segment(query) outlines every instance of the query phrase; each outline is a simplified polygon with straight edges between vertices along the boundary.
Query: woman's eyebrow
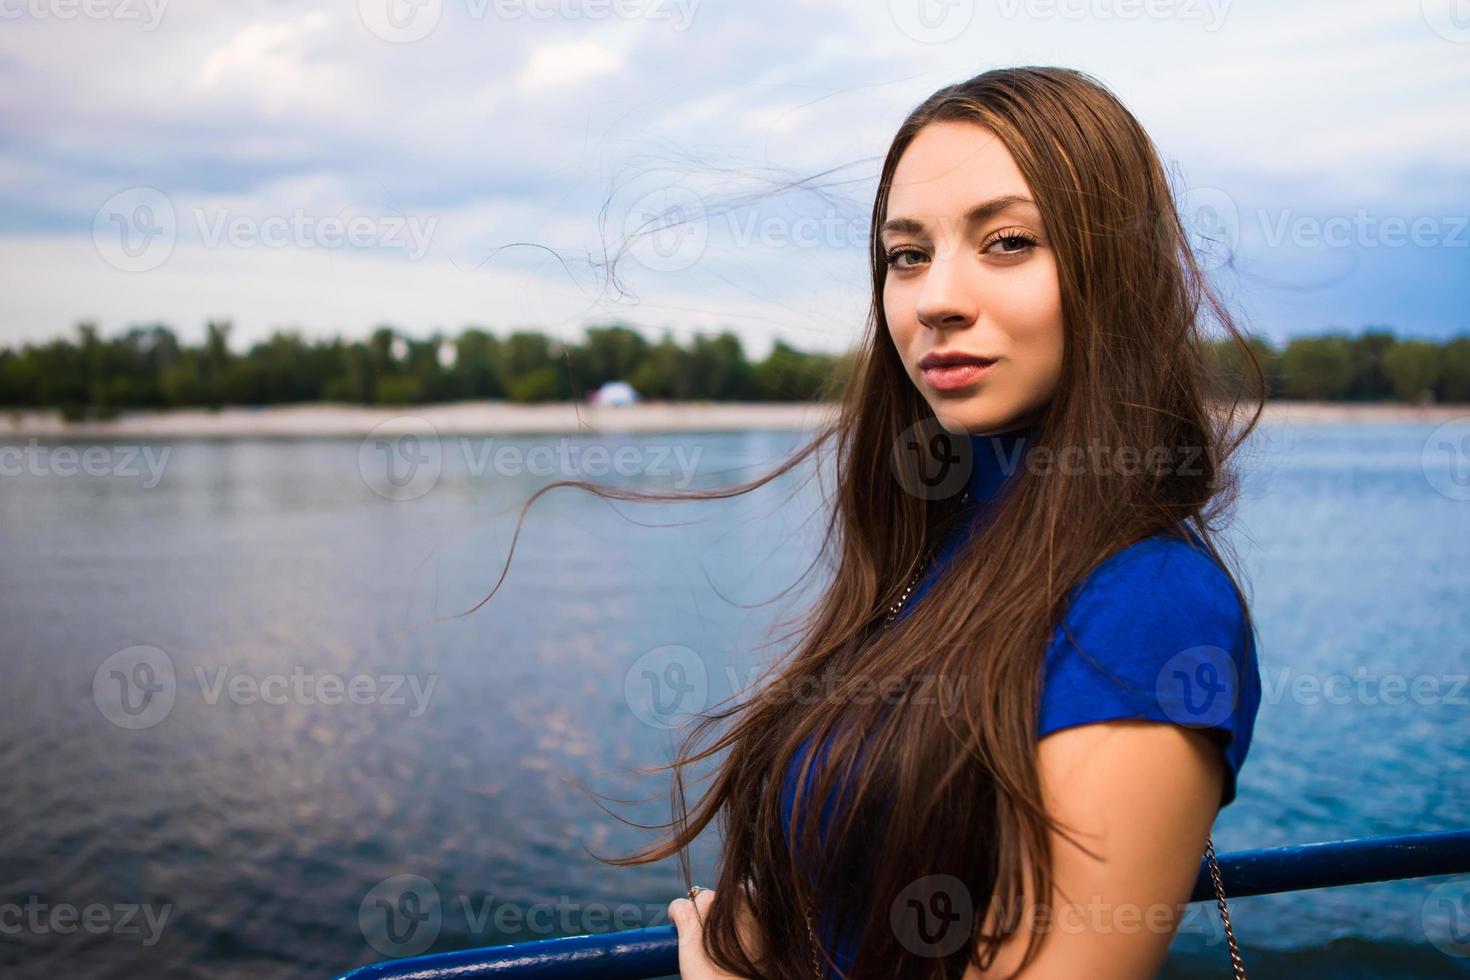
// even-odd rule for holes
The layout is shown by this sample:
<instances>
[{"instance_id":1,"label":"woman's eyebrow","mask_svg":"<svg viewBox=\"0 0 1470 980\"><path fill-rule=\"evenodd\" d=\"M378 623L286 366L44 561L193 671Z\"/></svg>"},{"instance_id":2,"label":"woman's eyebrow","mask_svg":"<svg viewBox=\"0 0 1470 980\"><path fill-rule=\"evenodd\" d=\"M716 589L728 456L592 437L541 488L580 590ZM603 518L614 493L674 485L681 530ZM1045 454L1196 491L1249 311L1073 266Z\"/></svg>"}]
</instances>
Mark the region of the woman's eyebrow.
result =
<instances>
[{"instance_id":1,"label":"woman's eyebrow","mask_svg":"<svg viewBox=\"0 0 1470 980\"><path fill-rule=\"evenodd\" d=\"M1018 207L1027 206L1035 208L1035 201L1022 195L1002 195L977 204L970 208L963 217L964 224L969 225L984 222L1005 211ZM925 230L924 223L915 219L903 217L889 218L880 228L880 235L890 232L912 234L922 234Z\"/></svg>"}]
</instances>

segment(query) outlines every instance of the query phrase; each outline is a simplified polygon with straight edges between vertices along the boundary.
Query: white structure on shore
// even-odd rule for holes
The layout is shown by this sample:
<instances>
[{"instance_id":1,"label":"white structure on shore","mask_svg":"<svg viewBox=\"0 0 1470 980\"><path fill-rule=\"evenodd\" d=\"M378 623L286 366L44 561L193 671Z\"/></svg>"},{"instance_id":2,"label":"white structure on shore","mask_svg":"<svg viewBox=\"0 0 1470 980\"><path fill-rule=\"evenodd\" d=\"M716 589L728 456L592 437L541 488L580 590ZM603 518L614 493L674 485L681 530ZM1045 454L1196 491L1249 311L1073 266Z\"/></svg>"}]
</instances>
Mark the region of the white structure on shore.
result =
<instances>
[{"instance_id":1,"label":"white structure on shore","mask_svg":"<svg viewBox=\"0 0 1470 980\"><path fill-rule=\"evenodd\" d=\"M590 403L600 406L619 406L635 404L638 400L638 394L634 388L625 381L607 381L591 396Z\"/></svg>"}]
</instances>

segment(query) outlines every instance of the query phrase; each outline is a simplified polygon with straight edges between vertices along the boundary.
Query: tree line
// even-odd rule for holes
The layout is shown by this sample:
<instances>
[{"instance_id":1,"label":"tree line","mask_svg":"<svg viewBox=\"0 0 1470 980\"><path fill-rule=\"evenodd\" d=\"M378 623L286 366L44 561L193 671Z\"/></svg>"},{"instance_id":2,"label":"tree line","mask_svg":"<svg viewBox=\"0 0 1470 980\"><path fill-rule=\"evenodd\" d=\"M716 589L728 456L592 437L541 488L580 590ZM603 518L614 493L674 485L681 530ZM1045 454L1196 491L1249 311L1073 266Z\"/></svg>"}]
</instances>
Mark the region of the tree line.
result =
<instances>
[{"instance_id":1,"label":"tree line","mask_svg":"<svg viewBox=\"0 0 1470 980\"><path fill-rule=\"evenodd\" d=\"M139 326L106 340L90 322L77 325L76 336L0 350L0 407L60 409L68 419L109 418L124 410L320 402L401 405L475 399L544 402L584 398L607 380L627 381L645 399L733 401L805 401L835 396L850 374L855 356L805 352L779 341L765 358L751 362L735 333L698 334L682 345L667 333L655 343L627 324L590 325L579 343L565 343L532 330L516 330L503 337L474 326L451 338L442 334L416 339L384 325L364 340L305 340L296 332L282 331L240 353L231 349L229 322L210 322L201 345L184 345L166 325ZM1343 401L1470 402L1470 334L1439 342L1398 338L1390 330L1370 328L1355 336L1340 332L1294 338L1280 348L1256 336L1249 343L1267 376L1269 397ZM1207 353L1219 394L1248 389L1249 372L1244 353L1231 341L1210 341Z\"/></svg>"}]
</instances>

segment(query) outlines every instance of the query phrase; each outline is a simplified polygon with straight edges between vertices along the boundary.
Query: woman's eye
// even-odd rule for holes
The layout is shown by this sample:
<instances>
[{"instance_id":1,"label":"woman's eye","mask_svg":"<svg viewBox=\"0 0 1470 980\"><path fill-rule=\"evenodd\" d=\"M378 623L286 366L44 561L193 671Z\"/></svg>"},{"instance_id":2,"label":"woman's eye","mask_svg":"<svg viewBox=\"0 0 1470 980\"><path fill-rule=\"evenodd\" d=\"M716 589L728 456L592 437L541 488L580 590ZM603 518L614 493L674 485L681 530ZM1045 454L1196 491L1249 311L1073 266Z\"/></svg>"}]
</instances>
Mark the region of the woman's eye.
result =
<instances>
[{"instance_id":1,"label":"woman's eye","mask_svg":"<svg viewBox=\"0 0 1470 980\"><path fill-rule=\"evenodd\" d=\"M1002 235L992 240L986 247L987 252L994 246L1003 244L1009 247L1001 249L1000 254L1019 254L1038 243L1031 236L1017 232Z\"/></svg>"},{"instance_id":2,"label":"woman's eye","mask_svg":"<svg viewBox=\"0 0 1470 980\"><path fill-rule=\"evenodd\" d=\"M923 260L924 256L922 252L911 248L897 248L888 252L886 256L887 263L890 267L903 269L908 268L913 268L913 264L906 264L898 261L905 256L911 256L918 260Z\"/></svg>"}]
</instances>

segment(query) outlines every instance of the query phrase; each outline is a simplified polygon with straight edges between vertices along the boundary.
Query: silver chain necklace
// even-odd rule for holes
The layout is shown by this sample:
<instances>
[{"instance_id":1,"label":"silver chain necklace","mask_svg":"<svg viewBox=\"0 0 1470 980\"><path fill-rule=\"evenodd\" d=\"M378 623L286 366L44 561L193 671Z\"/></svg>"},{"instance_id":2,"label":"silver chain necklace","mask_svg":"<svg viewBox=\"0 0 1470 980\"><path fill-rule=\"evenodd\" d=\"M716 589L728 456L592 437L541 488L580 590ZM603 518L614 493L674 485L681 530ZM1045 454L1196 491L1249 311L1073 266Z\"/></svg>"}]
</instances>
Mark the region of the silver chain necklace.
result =
<instances>
[{"instance_id":1,"label":"silver chain necklace","mask_svg":"<svg viewBox=\"0 0 1470 980\"><path fill-rule=\"evenodd\" d=\"M888 614L884 622L884 627L891 625L896 618L932 560L932 554L929 559L922 561L897 601L889 607ZM970 501L970 494L967 489L962 495L960 502L962 506Z\"/></svg>"}]
</instances>

